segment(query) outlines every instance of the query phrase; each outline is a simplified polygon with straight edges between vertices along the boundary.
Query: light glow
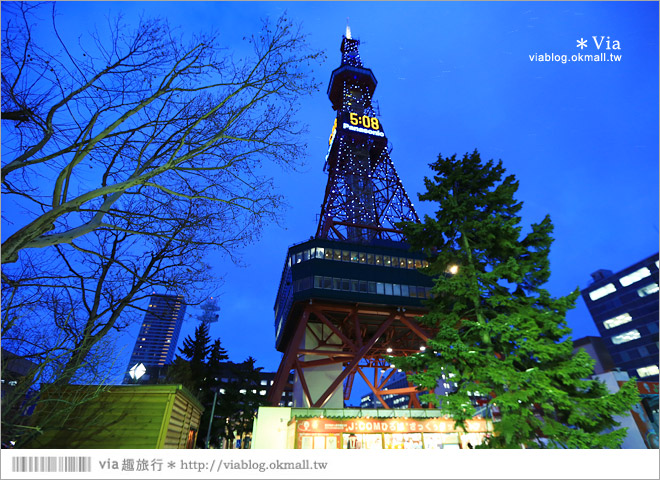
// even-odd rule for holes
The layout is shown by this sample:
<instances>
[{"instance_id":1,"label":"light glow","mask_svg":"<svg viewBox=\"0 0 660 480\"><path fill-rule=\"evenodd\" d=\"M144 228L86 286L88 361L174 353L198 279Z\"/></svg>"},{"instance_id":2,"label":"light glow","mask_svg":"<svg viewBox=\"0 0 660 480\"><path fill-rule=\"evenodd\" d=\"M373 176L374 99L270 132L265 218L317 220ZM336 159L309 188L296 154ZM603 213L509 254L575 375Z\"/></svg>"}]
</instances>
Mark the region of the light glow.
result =
<instances>
[{"instance_id":1,"label":"light glow","mask_svg":"<svg viewBox=\"0 0 660 480\"><path fill-rule=\"evenodd\" d=\"M134 365L129 371L129 375L132 379L137 380L139 380L146 372L146 368L143 363L141 363Z\"/></svg>"},{"instance_id":2,"label":"light glow","mask_svg":"<svg viewBox=\"0 0 660 480\"><path fill-rule=\"evenodd\" d=\"M651 275L650 271L647 267L643 267L625 276L620 278L619 281L622 286L626 287L638 281Z\"/></svg>"},{"instance_id":3,"label":"light glow","mask_svg":"<svg viewBox=\"0 0 660 480\"><path fill-rule=\"evenodd\" d=\"M616 291L616 287L611 283L608 284L593 291L589 293L589 296L592 301L595 301L612 293Z\"/></svg>"},{"instance_id":4,"label":"light glow","mask_svg":"<svg viewBox=\"0 0 660 480\"><path fill-rule=\"evenodd\" d=\"M640 378L647 377L647 376L656 375L660 374L660 370L658 366L659 365L648 365L650 366L642 367L637 369L637 372Z\"/></svg>"},{"instance_id":5,"label":"light glow","mask_svg":"<svg viewBox=\"0 0 660 480\"><path fill-rule=\"evenodd\" d=\"M641 333L636 329L634 329L616 336L612 337L612 343L616 345L624 343L641 338Z\"/></svg>"},{"instance_id":6,"label":"light glow","mask_svg":"<svg viewBox=\"0 0 660 480\"><path fill-rule=\"evenodd\" d=\"M637 292L638 296L643 297L653 294L657 293L659 291L659 287L657 283L653 283L649 285L648 285L637 290Z\"/></svg>"},{"instance_id":7,"label":"light glow","mask_svg":"<svg viewBox=\"0 0 660 480\"><path fill-rule=\"evenodd\" d=\"M629 313L624 313L615 317L604 321L603 325L606 329L610 329L629 322L633 320Z\"/></svg>"}]
</instances>

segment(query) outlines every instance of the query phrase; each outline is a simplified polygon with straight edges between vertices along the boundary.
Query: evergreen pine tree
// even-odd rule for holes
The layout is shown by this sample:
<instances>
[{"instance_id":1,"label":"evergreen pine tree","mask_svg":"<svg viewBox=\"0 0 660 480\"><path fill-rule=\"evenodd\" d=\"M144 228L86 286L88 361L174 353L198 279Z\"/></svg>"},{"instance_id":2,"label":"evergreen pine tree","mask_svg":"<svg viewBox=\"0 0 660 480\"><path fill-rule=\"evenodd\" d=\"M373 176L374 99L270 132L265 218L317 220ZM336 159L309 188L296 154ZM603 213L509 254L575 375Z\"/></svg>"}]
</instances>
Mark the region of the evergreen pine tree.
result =
<instances>
[{"instance_id":1,"label":"evergreen pine tree","mask_svg":"<svg viewBox=\"0 0 660 480\"><path fill-rule=\"evenodd\" d=\"M216 339L213 344L210 351L208 358L207 364L209 371L217 371L221 366L221 362L229 359L227 352L221 345L220 339Z\"/></svg>"},{"instance_id":2,"label":"evergreen pine tree","mask_svg":"<svg viewBox=\"0 0 660 480\"><path fill-rule=\"evenodd\" d=\"M187 336L183 342L183 346L179 348L179 352L187 359L186 363L178 354L170 373L170 377L180 381L196 395L200 395L199 391L203 388L207 377L208 369L206 362L207 358L212 351L214 347L210 345L209 326L201 322L195 330L193 337Z\"/></svg>"},{"instance_id":3,"label":"evergreen pine tree","mask_svg":"<svg viewBox=\"0 0 660 480\"><path fill-rule=\"evenodd\" d=\"M422 224L404 223L404 230L412 249L426 251L430 264L425 272L435 277L434 298L428 301L429 313L421 320L436 332L423 353L395 361L397 367L416 373L410 377L419 386L433 392L442 376L457 387L445 397L430 393L424 399L439 406L460 425L476 413L468 393L479 392L490 397L489 405L499 408L501 420L494 423L495 433L486 446L506 448L533 447L544 445L567 448L617 448L625 436L625 429L617 429L612 415L627 414L638 398L634 381L627 382L616 394L610 394L602 382L587 379L593 372L593 361L583 350L573 356L573 345L564 314L574 306L579 289L565 297L553 298L542 286L550 276L548 255L552 241L553 226L548 215L523 236L519 214L522 204L513 198L519 184L512 175L506 176L501 161L483 163L477 151L460 159L439 157L431 166L434 176L425 178L426 193L420 195L420 200L438 202L435 218L426 216Z\"/></svg>"}]
</instances>

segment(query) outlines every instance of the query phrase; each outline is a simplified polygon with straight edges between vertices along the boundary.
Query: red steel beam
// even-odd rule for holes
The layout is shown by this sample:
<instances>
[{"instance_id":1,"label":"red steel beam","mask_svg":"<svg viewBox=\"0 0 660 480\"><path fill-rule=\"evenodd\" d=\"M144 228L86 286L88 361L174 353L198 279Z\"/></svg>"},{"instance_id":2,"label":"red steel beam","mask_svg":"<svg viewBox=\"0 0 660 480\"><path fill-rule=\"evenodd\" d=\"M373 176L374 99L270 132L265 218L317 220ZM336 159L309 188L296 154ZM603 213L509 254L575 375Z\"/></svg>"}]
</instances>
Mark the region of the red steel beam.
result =
<instances>
[{"instance_id":1,"label":"red steel beam","mask_svg":"<svg viewBox=\"0 0 660 480\"><path fill-rule=\"evenodd\" d=\"M303 313L301 319L290 344L286 351L275 377L274 382L269 392L268 401L272 406L278 406L279 404L284 387L287 382L290 371L293 367L294 362L297 358L297 353L304 333L306 329L308 320L311 312L306 308Z\"/></svg>"},{"instance_id":2,"label":"red steel beam","mask_svg":"<svg viewBox=\"0 0 660 480\"><path fill-rule=\"evenodd\" d=\"M372 337L356 354L353 360L347 365L339 376L332 383L315 403L313 406L317 408L323 407L330 397L347 376L356 369L360 361L369 351L388 327L390 326L398 315L393 313L383 322L378 330Z\"/></svg>"}]
</instances>

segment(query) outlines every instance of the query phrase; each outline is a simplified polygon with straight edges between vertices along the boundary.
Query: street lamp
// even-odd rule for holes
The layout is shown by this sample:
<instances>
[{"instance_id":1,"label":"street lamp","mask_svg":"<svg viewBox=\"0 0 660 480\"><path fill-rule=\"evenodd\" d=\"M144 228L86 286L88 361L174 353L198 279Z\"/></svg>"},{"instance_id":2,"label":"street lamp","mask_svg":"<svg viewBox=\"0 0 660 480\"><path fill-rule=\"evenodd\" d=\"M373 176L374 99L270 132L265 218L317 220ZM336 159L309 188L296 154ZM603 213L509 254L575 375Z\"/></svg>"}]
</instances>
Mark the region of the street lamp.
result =
<instances>
[{"instance_id":1,"label":"street lamp","mask_svg":"<svg viewBox=\"0 0 660 480\"><path fill-rule=\"evenodd\" d=\"M217 400L218 389L217 386L214 390L214 395L212 408L208 426L206 438L205 443L205 448L209 450L211 428L214 416L214 412Z\"/></svg>"}]
</instances>

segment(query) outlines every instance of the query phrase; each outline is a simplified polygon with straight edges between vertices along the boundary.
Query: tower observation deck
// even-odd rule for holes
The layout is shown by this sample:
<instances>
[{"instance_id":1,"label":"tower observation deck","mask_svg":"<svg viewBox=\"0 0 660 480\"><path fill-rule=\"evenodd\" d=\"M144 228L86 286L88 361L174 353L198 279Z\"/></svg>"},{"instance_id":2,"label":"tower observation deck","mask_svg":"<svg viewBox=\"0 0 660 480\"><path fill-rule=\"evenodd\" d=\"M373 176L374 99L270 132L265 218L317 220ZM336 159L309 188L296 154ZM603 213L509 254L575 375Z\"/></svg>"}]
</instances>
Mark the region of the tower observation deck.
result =
<instances>
[{"instance_id":1,"label":"tower observation deck","mask_svg":"<svg viewBox=\"0 0 660 480\"><path fill-rule=\"evenodd\" d=\"M428 265L422 252L411 252L396 224L404 220L420 222L392 163L383 125L371 101L378 81L372 71L363 66L359 53L359 40L351 38L349 30L341 42L341 65L332 72L327 92L336 115L329 139L329 148L324 167L328 177L316 234L311 240L289 247L274 308L276 348L284 354L269 397L271 404L278 405L290 371L294 371L294 407L341 407L349 397L355 374L360 375L385 408L389 408L382 398L384 385L395 371L386 360L387 355L409 355L424 349L430 335L417 322L417 318L427 312L423 302L431 295L432 279L418 270ZM420 407L414 386L409 385L408 389L397 389L397 394L409 394L409 406Z\"/></svg>"}]
</instances>

